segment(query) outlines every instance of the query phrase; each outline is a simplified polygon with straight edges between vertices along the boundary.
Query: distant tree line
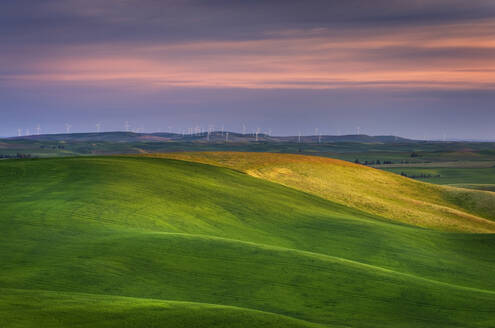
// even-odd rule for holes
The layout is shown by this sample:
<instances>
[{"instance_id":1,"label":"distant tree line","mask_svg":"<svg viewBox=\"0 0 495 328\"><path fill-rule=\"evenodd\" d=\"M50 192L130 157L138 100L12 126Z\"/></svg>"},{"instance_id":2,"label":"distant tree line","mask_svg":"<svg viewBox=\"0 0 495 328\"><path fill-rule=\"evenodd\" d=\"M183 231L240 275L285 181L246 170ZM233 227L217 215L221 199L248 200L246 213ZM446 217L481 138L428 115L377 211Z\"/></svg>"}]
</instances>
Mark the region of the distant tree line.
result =
<instances>
[{"instance_id":1,"label":"distant tree line","mask_svg":"<svg viewBox=\"0 0 495 328\"><path fill-rule=\"evenodd\" d=\"M391 164L395 164L395 163L389 160L379 161L381 160L366 160L363 162L361 162L357 157L354 161L354 163L358 164L371 165ZM410 155L411 158L420 157L419 153L413 152ZM404 164L408 164L411 163L407 160L401 160L397 163Z\"/></svg>"},{"instance_id":2,"label":"distant tree line","mask_svg":"<svg viewBox=\"0 0 495 328\"><path fill-rule=\"evenodd\" d=\"M406 177L408 177L414 179L424 179L429 178L440 177L440 174L435 175L422 173L418 174L408 175L407 173L403 172L401 172L400 175Z\"/></svg>"},{"instance_id":3,"label":"distant tree line","mask_svg":"<svg viewBox=\"0 0 495 328\"><path fill-rule=\"evenodd\" d=\"M383 161L383 162L379 160L366 160L362 162L358 159L356 159L355 158L354 163L358 164L371 165L392 164L395 164L391 161Z\"/></svg>"},{"instance_id":4,"label":"distant tree line","mask_svg":"<svg viewBox=\"0 0 495 328\"><path fill-rule=\"evenodd\" d=\"M8 159L19 159L36 158L31 155L32 154L16 153L15 155L7 154L0 154L0 160L1 158Z\"/></svg>"},{"instance_id":5,"label":"distant tree line","mask_svg":"<svg viewBox=\"0 0 495 328\"><path fill-rule=\"evenodd\" d=\"M43 149L47 148L56 149L63 149L66 147L63 145L54 145L52 146L40 145L40 148Z\"/></svg>"}]
</instances>

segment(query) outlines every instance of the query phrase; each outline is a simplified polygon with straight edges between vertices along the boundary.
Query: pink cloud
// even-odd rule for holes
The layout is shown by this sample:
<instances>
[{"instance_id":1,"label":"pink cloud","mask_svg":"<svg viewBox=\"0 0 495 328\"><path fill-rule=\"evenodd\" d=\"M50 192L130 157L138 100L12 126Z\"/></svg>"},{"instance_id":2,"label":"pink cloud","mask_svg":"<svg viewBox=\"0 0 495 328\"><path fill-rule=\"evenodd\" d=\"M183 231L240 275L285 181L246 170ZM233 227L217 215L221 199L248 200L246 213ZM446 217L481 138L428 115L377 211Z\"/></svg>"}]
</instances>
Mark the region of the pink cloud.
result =
<instances>
[{"instance_id":1,"label":"pink cloud","mask_svg":"<svg viewBox=\"0 0 495 328\"><path fill-rule=\"evenodd\" d=\"M472 25L448 25L432 27L405 28L392 31L376 31L375 36L364 33L351 36L336 36L323 29L308 31L292 31L272 36L268 39L245 41L208 41L170 44L130 43L65 47L40 57L35 61L22 63L27 66L23 73L12 75L4 74L3 79L15 83L85 83L111 85L131 81L143 88L157 89L175 86L234 88L302 88L311 89L344 88L437 88L455 89L495 88L495 37L495 23L482 21Z\"/></svg>"}]
</instances>

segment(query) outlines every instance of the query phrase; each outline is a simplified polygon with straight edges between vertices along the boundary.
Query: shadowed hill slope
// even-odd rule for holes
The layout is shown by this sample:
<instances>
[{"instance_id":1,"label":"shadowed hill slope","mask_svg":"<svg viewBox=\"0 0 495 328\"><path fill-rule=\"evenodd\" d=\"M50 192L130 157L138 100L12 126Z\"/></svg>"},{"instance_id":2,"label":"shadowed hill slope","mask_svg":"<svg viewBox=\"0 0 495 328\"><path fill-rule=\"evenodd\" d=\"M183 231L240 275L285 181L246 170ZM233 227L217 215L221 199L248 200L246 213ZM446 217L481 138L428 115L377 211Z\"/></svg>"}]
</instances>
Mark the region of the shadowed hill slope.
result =
<instances>
[{"instance_id":1,"label":"shadowed hill slope","mask_svg":"<svg viewBox=\"0 0 495 328\"><path fill-rule=\"evenodd\" d=\"M447 231L486 232L495 233L495 194L486 192L428 184L372 168L344 161L320 157L283 154L220 152L203 152L199 153L177 153L153 154L148 156L179 159L232 168L254 176L314 194L329 200L389 219L415 225Z\"/></svg>"},{"instance_id":2,"label":"shadowed hill slope","mask_svg":"<svg viewBox=\"0 0 495 328\"><path fill-rule=\"evenodd\" d=\"M45 328L72 327L90 328L97 327L113 328L170 327L185 327L208 328L212 327L227 328L259 327L264 328L280 327L295 328L320 328L325 326L310 323L275 314L241 308L199 303L166 301L151 299L146 299L101 295L76 293L6 289L0 289L0 326L5 327L41 327ZM23 312L18 311L20 307L24 308Z\"/></svg>"},{"instance_id":3,"label":"shadowed hill slope","mask_svg":"<svg viewBox=\"0 0 495 328\"><path fill-rule=\"evenodd\" d=\"M495 268L495 235L445 233L399 224L305 193L228 169L196 163L166 159L123 157L95 157L39 160L4 161L0 164L0 323L6 327L36 327L41 321L48 327L107 327L148 325L178 327L202 326L267 327L309 327L317 325L332 327L436 327L440 326L487 327L494 324L495 284L491 276Z\"/></svg>"}]
</instances>

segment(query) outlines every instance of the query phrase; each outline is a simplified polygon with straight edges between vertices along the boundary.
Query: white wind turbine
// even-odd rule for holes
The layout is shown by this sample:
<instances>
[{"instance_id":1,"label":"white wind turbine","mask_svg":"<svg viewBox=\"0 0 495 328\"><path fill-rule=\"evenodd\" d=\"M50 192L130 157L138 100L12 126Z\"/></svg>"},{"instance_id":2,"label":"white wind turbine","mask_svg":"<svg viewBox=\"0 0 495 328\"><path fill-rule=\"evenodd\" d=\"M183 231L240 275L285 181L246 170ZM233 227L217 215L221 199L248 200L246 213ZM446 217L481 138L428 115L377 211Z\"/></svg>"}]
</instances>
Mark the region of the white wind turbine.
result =
<instances>
[{"instance_id":1,"label":"white wind turbine","mask_svg":"<svg viewBox=\"0 0 495 328\"><path fill-rule=\"evenodd\" d=\"M40 135L41 128L39 123L36 128L37 133L36 131L37 135Z\"/></svg>"},{"instance_id":2,"label":"white wind turbine","mask_svg":"<svg viewBox=\"0 0 495 328\"><path fill-rule=\"evenodd\" d=\"M100 133L101 123L96 123L96 129L97 133Z\"/></svg>"},{"instance_id":3,"label":"white wind turbine","mask_svg":"<svg viewBox=\"0 0 495 328\"><path fill-rule=\"evenodd\" d=\"M68 134L70 134L70 130L72 126L71 124L66 123L65 126L67 135Z\"/></svg>"}]
</instances>

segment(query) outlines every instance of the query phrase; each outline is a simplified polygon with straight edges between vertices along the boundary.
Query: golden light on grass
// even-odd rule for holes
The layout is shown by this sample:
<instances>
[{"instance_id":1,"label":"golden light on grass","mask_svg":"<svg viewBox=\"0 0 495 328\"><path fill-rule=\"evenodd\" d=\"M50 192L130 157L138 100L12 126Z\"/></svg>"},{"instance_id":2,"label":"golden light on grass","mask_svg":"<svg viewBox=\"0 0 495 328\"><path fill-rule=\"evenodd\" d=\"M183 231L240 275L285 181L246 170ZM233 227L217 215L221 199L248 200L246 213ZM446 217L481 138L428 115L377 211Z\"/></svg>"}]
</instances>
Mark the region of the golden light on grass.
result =
<instances>
[{"instance_id":1,"label":"golden light on grass","mask_svg":"<svg viewBox=\"0 0 495 328\"><path fill-rule=\"evenodd\" d=\"M226 167L244 172L255 177L264 179L319 196L328 200L392 220L414 225L448 231L481 232L479 233L495 232L495 197L493 193L428 184L376 169L344 161L314 156L266 153L209 152L189 153L180 153L150 154L144 156L178 159Z\"/></svg>"}]
</instances>

